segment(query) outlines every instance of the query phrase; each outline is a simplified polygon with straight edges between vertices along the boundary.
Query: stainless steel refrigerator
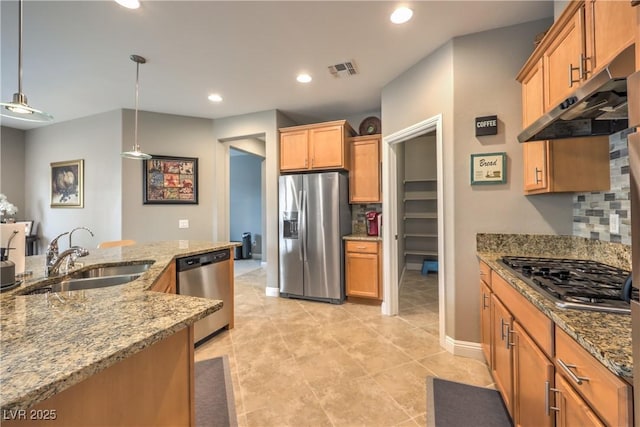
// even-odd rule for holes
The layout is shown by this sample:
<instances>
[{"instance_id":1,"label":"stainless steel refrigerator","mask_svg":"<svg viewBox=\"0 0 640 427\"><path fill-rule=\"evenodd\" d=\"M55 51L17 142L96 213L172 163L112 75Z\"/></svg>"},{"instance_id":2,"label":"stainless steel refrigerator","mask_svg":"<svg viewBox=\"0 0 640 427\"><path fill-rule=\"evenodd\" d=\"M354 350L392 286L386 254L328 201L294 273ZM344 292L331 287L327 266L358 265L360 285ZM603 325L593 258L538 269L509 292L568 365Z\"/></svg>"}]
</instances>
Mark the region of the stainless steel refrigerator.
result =
<instances>
[{"instance_id":1,"label":"stainless steel refrigerator","mask_svg":"<svg viewBox=\"0 0 640 427\"><path fill-rule=\"evenodd\" d=\"M302 298L337 303L344 301L344 260L342 236L351 233L351 218L348 200L348 179L346 174L338 172L282 175L279 180L279 265L280 295L284 297Z\"/></svg>"}]
</instances>

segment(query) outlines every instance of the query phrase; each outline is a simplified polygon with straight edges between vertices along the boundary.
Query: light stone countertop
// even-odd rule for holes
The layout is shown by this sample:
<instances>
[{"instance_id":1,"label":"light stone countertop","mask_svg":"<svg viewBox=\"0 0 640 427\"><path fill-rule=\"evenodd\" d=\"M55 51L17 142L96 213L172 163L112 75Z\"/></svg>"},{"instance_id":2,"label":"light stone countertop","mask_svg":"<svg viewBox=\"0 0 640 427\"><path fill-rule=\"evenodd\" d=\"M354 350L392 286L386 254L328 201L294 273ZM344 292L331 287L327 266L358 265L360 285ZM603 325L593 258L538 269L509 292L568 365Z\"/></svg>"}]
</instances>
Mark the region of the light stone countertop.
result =
<instances>
[{"instance_id":1,"label":"light stone countertop","mask_svg":"<svg viewBox=\"0 0 640 427\"><path fill-rule=\"evenodd\" d=\"M631 327L631 316L627 314L619 314L582 310L559 308L535 289L518 278L498 261L505 255L532 256L545 256L559 258L591 259L621 268L630 270L630 248L623 245L605 243L567 236L497 235L486 235L478 234L478 257L556 324L613 373L632 383L633 375L633 365Z\"/></svg>"},{"instance_id":2,"label":"light stone countertop","mask_svg":"<svg viewBox=\"0 0 640 427\"><path fill-rule=\"evenodd\" d=\"M382 237L380 236L370 236L365 233L354 233L347 235L343 236L343 240L358 241L382 241Z\"/></svg>"},{"instance_id":3,"label":"light stone countertop","mask_svg":"<svg viewBox=\"0 0 640 427\"><path fill-rule=\"evenodd\" d=\"M104 249L90 249L90 255L79 260L85 268L118 263L122 264L154 261L153 265L136 280L120 285L91 290L29 295L18 295L45 285L52 280L44 278L44 256L26 257L26 269L34 272L19 288L0 294L0 409L5 410L26 409L136 353L222 308L222 301L148 291L157 278L175 258L238 246L235 242L167 241Z\"/></svg>"}]
</instances>

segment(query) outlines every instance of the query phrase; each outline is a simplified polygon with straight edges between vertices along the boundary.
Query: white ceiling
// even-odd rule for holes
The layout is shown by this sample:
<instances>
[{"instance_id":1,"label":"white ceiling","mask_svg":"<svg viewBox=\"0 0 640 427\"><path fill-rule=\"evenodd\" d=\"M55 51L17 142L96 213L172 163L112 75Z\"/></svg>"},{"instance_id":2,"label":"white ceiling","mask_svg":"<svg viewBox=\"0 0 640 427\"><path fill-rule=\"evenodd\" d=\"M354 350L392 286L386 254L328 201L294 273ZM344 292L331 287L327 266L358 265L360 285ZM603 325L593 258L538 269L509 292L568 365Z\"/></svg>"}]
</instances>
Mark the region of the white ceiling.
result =
<instances>
[{"instance_id":1,"label":"white ceiling","mask_svg":"<svg viewBox=\"0 0 640 427\"><path fill-rule=\"evenodd\" d=\"M328 120L380 109L380 92L385 85L452 37L553 16L553 1L421 1L409 3L415 14L409 23L400 26L389 23L389 15L398 2L376 1L255 1L143 1L139 10L124 9L113 1L26 1L24 5L23 38L23 89L31 106L49 112L59 122L122 108L134 108L135 64L128 57L133 53L146 57L147 63L140 66L140 110L214 119L276 108L300 122ZM7 103L17 89L17 0L1 0L1 100ZM354 59L360 74L352 77L334 78L328 73L327 66ZM295 77L301 70L310 73L314 80L308 85L297 84ZM2 118L3 125L27 130L35 125ZM206 96L214 91L225 97L221 104L210 103Z\"/></svg>"}]
</instances>

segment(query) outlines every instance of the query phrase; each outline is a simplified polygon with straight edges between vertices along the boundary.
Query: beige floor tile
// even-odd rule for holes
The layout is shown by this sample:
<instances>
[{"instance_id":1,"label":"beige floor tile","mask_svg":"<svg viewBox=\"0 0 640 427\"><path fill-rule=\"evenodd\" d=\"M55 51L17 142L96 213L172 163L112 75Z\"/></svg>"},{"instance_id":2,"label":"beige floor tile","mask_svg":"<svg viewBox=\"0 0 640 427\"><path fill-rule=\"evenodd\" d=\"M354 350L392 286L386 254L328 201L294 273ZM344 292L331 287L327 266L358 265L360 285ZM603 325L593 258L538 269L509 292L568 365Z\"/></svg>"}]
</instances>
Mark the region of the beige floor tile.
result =
<instances>
[{"instance_id":1,"label":"beige floor tile","mask_svg":"<svg viewBox=\"0 0 640 427\"><path fill-rule=\"evenodd\" d=\"M405 421L396 425L395 427L422 427L427 424L419 424L416 419L412 419L414 418L406 420Z\"/></svg>"},{"instance_id":2,"label":"beige floor tile","mask_svg":"<svg viewBox=\"0 0 640 427\"><path fill-rule=\"evenodd\" d=\"M435 373L438 377L451 380L479 386L485 386L494 382L486 364L480 361L468 358L453 355L447 352L443 352L438 354L427 357L419 361L424 366Z\"/></svg>"},{"instance_id":3,"label":"beige floor tile","mask_svg":"<svg viewBox=\"0 0 640 427\"><path fill-rule=\"evenodd\" d=\"M389 336L388 339L396 346L400 348L411 357L416 360L421 359L429 355L436 354L445 350L440 346L439 339L421 328L415 328L397 331L396 334Z\"/></svg>"},{"instance_id":4,"label":"beige floor tile","mask_svg":"<svg viewBox=\"0 0 640 427\"><path fill-rule=\"evenodd\" d=\"M302 307L318 321L323 324L339 322L354 318L355 317L351 314L340 305L318 302L313 302L309 301L304 303Z\"/></svg>"},{"instance_id":5,"label":"beige floor tile","mask_svg":"<svg viewBox=\"0 0 640 427\"><path fill-rule=\"evenodd\" d=\"M297 358L301 358L310 355L314 355L331 348L339 347L339 343L334 339L332 335L321 326L319 325L303 330L298 330L282 332L282 336L290 352Z\"/></svg>"},{"instance_id":6,"label":"beige floor tile","mask_svg":"<svg viewBox=\"0 0 640 427\"><path fill-rule=\"evenodd\" d=\"M297 363L301 372L305 379L313 390L320 392L332 386L337 382L361 377L367 375L367 371L348 354L343 348L335 347L319 353L311 355L298 359Z\"/></svg>"},{"instance_id":7,"label":"beige floor tile","mask_svg":"<svg viewBox=\"0 0 640 427\"><path fill-rule=\"evenodd\" d=\"M374 305L360 304L347 302L343 306L344 310L345 310L355 317L359 319L367 319L373 317L379 317L381 314L381 309L380 305Z\"/></svg>"},{"instance_id":8,"label":"beige floor tile","mask_svg":"<svg viewBox=\"0 0 640 427\"><path fill-rule=\"evenodd\" d=\"M276 363L293 359L293 355L289 350L284 341L280 335L274 335L272 336L260 337L247 341L243 341L234 347L234 351L235 361L240 371L257 369L263 365L271 366Z\"/></svg>"},{"instance_id":9,"label":"beige floor tile","mask_svg":"<svg viewBox=\"0 0 640 427\"><path fill-rule=\"evenodd\" d=\"M346 346L345 348L351 357L363 366L370 375L411 361L411 357L399 349L384 337L379 336L373 339L365 340Z\"/></svg>"},{"instance_id":10,"label":"beige floor tile","mask_svg":"<svg viewBox=\"0 0 640 427\"><path fill-rule=\"evenodd\" d=\"M341 345L346 346L362 341L375 338L379 335L372 329L359 320L355 319L349 319L342 322L332 323L324 327Z\"/></svg>"},{"instance_id":11,"label":"beige floor tile","mask_svg":"<svg viewBox=\"0 0 640 427\"><path fill-rule=\"evenodd\" d=\"M433 374L431 371L417 362L411 362L406 364L390 369L381 372L373 376L374 380L389 394L410 417L414 417L426 411L426 377Z\"/></svg>"},{"instance_id":12,"label":"beige floor tile","mask_svg":"<svg viewBox=\"0 0 640 427\"><path fill-rule=\"evenodd\" d=\"M404 421L409 417L375 380L369 377L363 377L349 381L342 381L318 394L322 406L335 426L375 426L394 425Z\"/></svg>"},{"instance_id":13,"label":"beige floor tile","mask_svg":"<svg viewBox=\"0 0 640 427\"><path fill-rule=\"evenodd\" d=\"M331 426L333 425L317 399L311 394L301 394L286 402L279 402L257 410L246 413L247 424L249 427L282 426L305 426L314 427Z\"/></svg>"},{"instance_id":14,"label":"beige floor tile","mask_svg":"<svg viewBox=\"0 0 640 427\"><path fill-rule=\"evenodd\" d=\"M249 320L245 320L240 322L236 322L233 329L230 332L232 342L234 346L244 342L259 338L278 336L279 332L275 325L271 321L268 317L260 319L252 318Z\"/></svg>"}]
</instances>

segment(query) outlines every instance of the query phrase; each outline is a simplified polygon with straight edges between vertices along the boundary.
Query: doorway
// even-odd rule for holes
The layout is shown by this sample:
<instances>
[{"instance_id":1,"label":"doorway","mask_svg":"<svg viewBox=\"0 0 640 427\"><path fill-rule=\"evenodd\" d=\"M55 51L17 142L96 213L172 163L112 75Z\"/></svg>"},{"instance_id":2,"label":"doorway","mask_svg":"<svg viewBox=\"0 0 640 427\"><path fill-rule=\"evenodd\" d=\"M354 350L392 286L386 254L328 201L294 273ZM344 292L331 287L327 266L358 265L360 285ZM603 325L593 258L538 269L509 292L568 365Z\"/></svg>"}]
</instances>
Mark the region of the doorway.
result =
<instances>
[{"instance_id":1,"label":"doorway","mask_svg":"<svg viewBox=\"0 0 640 427\"><path fill-rule=\"evenodd\" d=\"M242 242L242 246L236 249L235 255L237 267L249 271L260 267L265 259L265 241L264 237L265 223L265 178L265 157L255 152L245 151L234 144L229 146L229 237L231 241Z\"/></svg>"},{"instance_id":2,"label":"doorway","mask_svg":"<svg viewBox=\"0 0 640 427\"><path fill-rule=\"evenodd\" d=\"M397 315L399 311L399 284L405 265L405 243L401 235L405 235L404 222L404 206L398 202L399 194L403 194L405 183L403 179L399 179L399 172L404 166L404 162L400 162L400 156L404 157L405 146L400 144L429 134L433 136L435 148L435 196L436 224L435 231L437 235L435 248L438 260L438 301L439 337L441 345L446 348L445 323L445 300L446 254L444 249L447 236L444 229L443 155L442 136L442 115L437 115L383 138L382 158L383 164L383 190L387 202L383 204L383 217L389 218L388 226L383 228L383 253L389 254L383 259L383 299L382 312L386 315Z\"/></svg>"}]
</instances>

